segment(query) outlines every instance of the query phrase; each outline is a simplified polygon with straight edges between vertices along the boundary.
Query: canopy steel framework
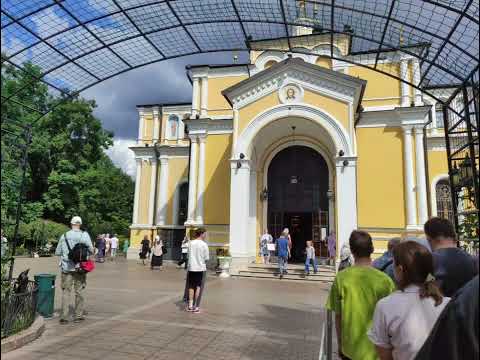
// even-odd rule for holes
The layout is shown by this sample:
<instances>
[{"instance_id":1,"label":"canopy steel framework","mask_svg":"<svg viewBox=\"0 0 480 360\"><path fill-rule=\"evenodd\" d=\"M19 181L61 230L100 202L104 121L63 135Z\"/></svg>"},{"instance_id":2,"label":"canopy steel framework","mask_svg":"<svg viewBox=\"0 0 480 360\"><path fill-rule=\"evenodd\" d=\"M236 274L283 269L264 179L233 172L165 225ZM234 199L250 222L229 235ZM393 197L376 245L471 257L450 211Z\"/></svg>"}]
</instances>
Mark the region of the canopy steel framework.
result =
<instances>
[{"instance_id":1,"label":"canopy steel framework","mask_svg":"<svg viewBox=\"0 0 480 360\"><path fill-rule=\"evenodd\" d=\"M406 82L442 104L444 111L445 135L455 215L458 227L467 213L479 214L479 183L478 179L479 151L479 0L473 0L240 0L3 0L1 6L2 62L26 72L24 62L30 62L42 69L39 77L32 75L32 82L40 80L48 85L52 91L71 96L117 75L145 65L187 55L224 51L245 51L253 48L261 50L260 40L285 39L288 51L319 55L306 36L301 48L293 47L294 27L299 26L313 28L314 34L330 34L329 50L321 52L321 56L362 66ZM415 81L405 80L395 73L384 60L387 53L400 59L405 56L419 59L422 76ZM333 44L334 36L350 36L349 55L343 56L336 51ZM22 104L22 93L29 90L28 85L7 97L2 94L2 101ZM52 109L27 109L38 113L38 117L45 116ZM463 204L466 192L470 206L467 210ZM441 90L447 86L450 90L442 95ZM2 113L2 135L5 120ZM470 172L458 170L470 167ZM465 175L459 182L459 174ZM469 173L472 179L465 178Z\"/></svg>"}]
</instances>

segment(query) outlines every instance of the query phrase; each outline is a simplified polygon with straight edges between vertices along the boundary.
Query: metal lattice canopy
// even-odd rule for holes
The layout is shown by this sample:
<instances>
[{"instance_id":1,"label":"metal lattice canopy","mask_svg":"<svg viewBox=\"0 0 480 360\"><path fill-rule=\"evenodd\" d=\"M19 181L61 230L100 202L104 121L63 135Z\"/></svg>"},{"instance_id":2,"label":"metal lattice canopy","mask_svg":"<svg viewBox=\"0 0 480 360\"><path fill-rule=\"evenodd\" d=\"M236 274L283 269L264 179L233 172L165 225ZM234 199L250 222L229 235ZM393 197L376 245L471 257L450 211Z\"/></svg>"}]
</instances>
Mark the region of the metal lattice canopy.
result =
<instances>
[{"instance_id":1,"label":"metal lattice canopy","mask_svg":"<svg viewBox=\"0 0 480 360\"><path fill-rule=\"evenodd\" d=\"M210 52L248 50L252 41L285 38L291 52L316 53L310 47L293 48L292 41L294 26L313 27L316 34L329 34L332 38L338 34L351 36L350 55L341 57L335 53L332 41L328 57L354 63L358 63L394 77L382 60L382 54L388 51L419 58L422 71L420 82L414 85L428 93L428 89L440 85L461 85L478 69L479 47L479 0L446 0L428 1L406 0L320 0L312 1L276 0L156 0L2 0L1 13L2 45L3 60L21 69L27 60L42 69L41 79L57 91L81 91L118 74L149 64L181 56ZM374 59L367 66L361 59Z\"/></svg>"}]
</instances>

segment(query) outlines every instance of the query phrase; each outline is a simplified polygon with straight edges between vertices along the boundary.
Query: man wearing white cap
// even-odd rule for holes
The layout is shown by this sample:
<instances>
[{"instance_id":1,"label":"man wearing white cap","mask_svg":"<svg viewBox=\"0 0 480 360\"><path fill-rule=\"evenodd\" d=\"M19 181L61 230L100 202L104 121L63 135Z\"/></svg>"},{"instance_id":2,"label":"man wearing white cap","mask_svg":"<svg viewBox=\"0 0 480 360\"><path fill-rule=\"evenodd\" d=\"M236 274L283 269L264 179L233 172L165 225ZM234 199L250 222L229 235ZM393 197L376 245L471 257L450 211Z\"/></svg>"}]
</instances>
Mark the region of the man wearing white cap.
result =
<instances>
[{"instance_id":1,"label":"man wearing white cap","mask_svg":"<svg viewBox=\"0 0 480 360\"><path fill-rule=\"evenodd\" d=\"M78 271L76 264L69 258L70 249L74 248L76 244L84 244L88 249L89 254L94 254L94 249L89 234L81 230L82 219L78 216L74 216L71 221L71 230L62 235L59 240L56 250L56 255L60 257L62 297L62 311L60 319L60 324L66 324L69 320L69 310L71 299L72 287L75 292L75 298L74 305L75 313L74 322L79 322L84 320L84 299L83 292L86 286L86 273Z\"/></svg>"}]
</instances>

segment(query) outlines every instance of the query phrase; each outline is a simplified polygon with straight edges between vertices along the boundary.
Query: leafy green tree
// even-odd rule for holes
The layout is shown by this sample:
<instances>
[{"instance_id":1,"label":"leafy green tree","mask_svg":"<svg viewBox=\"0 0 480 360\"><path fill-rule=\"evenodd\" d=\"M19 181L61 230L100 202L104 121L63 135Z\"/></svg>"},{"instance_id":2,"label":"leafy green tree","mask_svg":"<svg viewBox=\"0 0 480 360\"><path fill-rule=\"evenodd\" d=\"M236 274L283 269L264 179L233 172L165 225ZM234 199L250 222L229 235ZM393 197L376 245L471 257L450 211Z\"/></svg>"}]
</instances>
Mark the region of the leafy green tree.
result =
<instances>
[{"instance_id":1,"label":"leafy green tree","mask_svg":"<svg viewBox=\"0 0 480 360\"><path fill-rule=\"evenodd\" d=\"M34 229L42 224L42 218L67 225L72 215L82 215L86 228L93 233L103 229L127 235L131 216L133 197L133 180L112 164L104 151L113 144L113 134L103 129L100 121L92 114L96 106L95 101L82 99L79 95L55 96L49 93L47 86L37 81L33 81L31 76L8 65L2 64L2 96L13 96L13 101L2 101L2 136L4 126L12 119L23 124L31 124L32 128L31 144L28 148L28 163L26 187L26 197L23 204L22 220L24 224L22 229L31 225ZM18 165L19 155L15 137L2 137L2 228L13 215L17 198L21 172ZM26 70L38 77L41 73L39 68L30 64L25 64ZM32 109L38 109L43 112L52 109L47 115L39 118L39 113ZM3 181L12 185L4 188ZM22 230L22 236L26 236L26 232ZM14 96L22 87L24 89Z\"/></svg>"}]
</instances>

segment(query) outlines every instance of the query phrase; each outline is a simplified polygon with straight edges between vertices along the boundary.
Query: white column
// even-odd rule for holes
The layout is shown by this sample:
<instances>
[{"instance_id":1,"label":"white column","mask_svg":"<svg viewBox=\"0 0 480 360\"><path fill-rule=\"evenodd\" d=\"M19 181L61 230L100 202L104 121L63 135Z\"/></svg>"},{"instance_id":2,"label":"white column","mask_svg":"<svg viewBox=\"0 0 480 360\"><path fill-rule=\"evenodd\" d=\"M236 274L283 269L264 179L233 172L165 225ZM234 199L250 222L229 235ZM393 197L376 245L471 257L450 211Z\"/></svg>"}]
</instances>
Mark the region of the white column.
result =
<instances>
[{"instance_id":1,"label":"white column","mask_svg":"<svg viewBox=\"0 0 480 360\"><path fill-rule=\"evenodd\" d=\"M410 105L409 96L409 87L408 83L404 82L401 82L401 106L408 106ZM406 60L401 60L400 65L400 78L405 81L409 82L408 75L408 61Z\"/></svg>"},{"instance_id":2,"label":"white column","mask_svg":"<svg viewBox=\"0 0 480 360\"><path fill-rule=\"evenodd\" d=\"M233 111L233 131L232 150L232 157L233 157L237 156L234 153L237 141L238 135L238 129L239 113L238 109L234 108Z\"/></svg>"},{"instance_id":3,"label":"white column","mask_svg":"<svg viewBox=\"0 0 480 360\"><path fill-rule=\"evenodd\" d=\"M140 191L141 173L142 159L140 158L136 158L136 172L135 189L134 198L133 217L132 222L134 225L138 224L139 202Z\"/></svg>"},{"instance_id":4,"label":"white column","mask_svg":"<svg viewBox=\"0 0 480 360\"><path fill-rule=\"evenodd\" d=\"M207 109L208 89L208 79L207 77L203 77L201 81L201 96L200 113L200 117L202 118L206 118L207 116Z\"/></svg>"},{"instance_id":5,"label":"white column","mask_svg":"<svg viewBox=\"0 0 480 360\"><path fill-rule=\"evenodd\" d=\"M159 141L160 136L159 134L160 130L160 125L159 110L158 108L154 108L153 111L153 121L154 123L153 134L152 138L154 143Z\"/></svg>"},{"instance_id":6,"label":"white column","mask_svg":"<svg viewBox=\"0 0 480 360\"><path fill-rule=\"evenodd\" d=\"M199 146L198 177L197 200L196 213L196 222L199 224L203 224L204 206L205 179L205 154L206 140L206 136L201 136L198 138L199 142Z\"/></svg>"},{"instance_id":7,"label":"white column","mask_svg":"<svg viewBox=\"0 0 480 360\"><path fill-rule=\"evenodd\" d=\"M356 158L337 158L336 163L336 189L337 221L337 263L339 263L339 256L342 246L349 243L348 242L351 232L357 228L357 195L356 172ZM348 164L343 163L346 160Z\"/></svg>"},{"instance_id":8,"label":"white column","mask_svg":"<svg viewBox=\"0 0 480 360\"><path fill-rule=\"evenodd\" d=\"M239 262L244 264L248 263L248 259L252 254L252 249L249 248L249 223L250 185L251 181L250 174L250 161L245 159L241 160L231 160L231 180L230 203L230 227L229 231L230 237L230 250L231 256ZM253 257L255 254L255 249L253 249ZM237 164L241 165L239 168Z\"/></svg>"},{"instance_id":9,"label":"white column","mask_svg":"<svg viewBox=\"0 0 480 360\"><path fill-rule=\"evenodd\" d=\"M417 127L415 130L415 141L416 163L416 186L417 190L418 202L418 211L419 225L423 225L428 219L427 191L426 186L425 160L424 153L423 128Z\"/></svg>"},{"instance_id":10,"label":"white column","mask_svg":"<svg viewBox=\"0 0 480 360\"><path fill-rule=\"evenodd\" d=\"M155 195L157 176L157 159L153 158L150 159L151 169L150 191L149 195L148 212L148 219L147 224L155 224L154 214L155 208L154 209L155 203Z\"/></svg>"},{"instance_id":11,"label":"white column","mask_svg":"<svg viewBox=\"0 0 480 360\"><path fill-rule=\"evenodd\" d=\"M193 81L193 85L192 104L192 109L191 118L195 118L196 116L199 112L199 94L200 90L199 85L199 79L198 77L194 77L192 81Z\"/></svg>"},{"instance_id":12,"label":"white column","mask_svg":"<svg viewBox=\"0 0 480 360\"><path fill-rule=\"evenodd\" d=\"M165 155L160 158L160 178L158 191L157 220L157 225L165 225L167 217L168 195L168 176L169 168L168 159Z\"/></svg>"},{"instance_id":13,"label":"white column","mask_svg":"<svg viewBox=\"0 0 480 360\"><path fill-rule=\"evenodd\" d=\"M418 86L420 82L421 77L420 64L418 59L414 59L413 58L412 63L413 81L414 85ZM415 88L414 89L414 100L415 106L422 106L424 105L421 91L419 89Z\"/></svg>"},{"instance_id":14,"label":"white column","mask_svg":"<svg viewBox=\"0 0 480 360\"><path fill-rule=\"evenodd\" d=\"M189 177L189 182L188 205L188 216L187 223L193 224L195 219L196 198L197 168L197 148L198 146L196 137L192 137L191 140L190 158Z\"/></svg>"},{"instance_id":15,"label":"white column","mask_svg":"<svg viewBox=\"0 0 480 360\"><path fill-rule=\"evenodd\" d=\"M407 213L406 216L407 228L413 229L417 228L417 223L415 187L414 173L413 162L412 139L412 128L408 127L409 128L403 128L404 162L405 197Z\"/></svg>"},{"instance_id":16,"label":"white column","mask_svg":"<svg viewBox=\"0 0 480 360\"><path fill-rule=\"evenodd\" d=\"M140 110L139 113L139 121L138 136L137 143L141 143L144 137L144 119L145 115L143 110Z\"/></svg>"}]
</instances>

